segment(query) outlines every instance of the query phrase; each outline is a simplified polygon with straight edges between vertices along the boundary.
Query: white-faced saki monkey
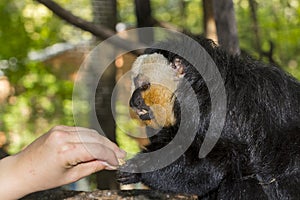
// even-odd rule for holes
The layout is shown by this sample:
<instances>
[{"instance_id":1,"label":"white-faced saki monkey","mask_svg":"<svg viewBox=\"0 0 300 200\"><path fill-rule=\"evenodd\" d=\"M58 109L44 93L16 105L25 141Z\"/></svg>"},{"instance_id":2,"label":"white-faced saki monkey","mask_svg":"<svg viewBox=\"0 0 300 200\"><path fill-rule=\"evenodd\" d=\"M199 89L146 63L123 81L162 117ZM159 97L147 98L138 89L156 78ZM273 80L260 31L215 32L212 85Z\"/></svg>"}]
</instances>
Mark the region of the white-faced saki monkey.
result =
<instances>
[{"instance_id":1,"label":"white-faced saki monkey","mask_svg":"<svg viewBox=\"0 0 300 200\"><path fill-rule=\"evenodd\" d=\"M226 115L220 137L210 152L203 158L199 158L199 151L207 132L212 114L212 101L213 95L207 86L207 82L196 68L203 68L208 67L205 60L193 64L183 56L166 50L170 47L177 49L183 48L182 41L173 40L159 43L145 50L145 53L137 58L132 67L132 79L133 91L129 104L132 114L145 124L149 135L150 143L142 152L126 162L120 169L118 179L120 183L127 184L141 182L153 189L166 192L198 195L199 199L296 199L300 199L300 83L278 67L268 65L247 56L230 55L211 41L203 38L197 38L197 43L202 46L214 62L223 80L226 96ZM172 163L162 168L140 173L138 169L134 172L126 171L126 168L138 168L139 155L156 151L171 143L177 134L182 121L182 110L181 105L185 105L189 112L187 121L182 130L188 127L189 122L197 121L196 134L188 148ZM168 156L164 153L156 162L163 162ZM196 49L184 49L185 53L193 54ZM192 93L185 91L187 82L192 89ZM193 102L189 96L196 94L197 103ZM211 76L210 85L217 90L217 86L212 85L215 78Z\"/></svg>"}]
</instances>

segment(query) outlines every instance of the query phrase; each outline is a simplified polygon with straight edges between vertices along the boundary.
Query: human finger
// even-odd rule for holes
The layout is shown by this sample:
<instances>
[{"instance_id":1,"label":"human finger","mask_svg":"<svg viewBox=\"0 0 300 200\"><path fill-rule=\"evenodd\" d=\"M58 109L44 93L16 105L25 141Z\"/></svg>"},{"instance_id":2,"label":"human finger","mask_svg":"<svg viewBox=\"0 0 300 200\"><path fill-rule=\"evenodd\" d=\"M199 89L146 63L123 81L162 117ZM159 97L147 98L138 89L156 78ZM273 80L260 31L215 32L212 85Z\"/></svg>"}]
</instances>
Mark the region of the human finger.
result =
<instances>
[{"instance_id":1,"label":"human finger","mask_svg":"<svg viewBox=\"0 0 300 200\"><path fill-rule=\"evenodd\" d=\"M99 134L96 130L91 129L83 127L76 127L60 125L56 126L50 130L50 133L55 133L56 137L59 137L59 141L66 141L70 143L98 143L104 145L108 148L112 149L116 154L118 158L123 158L126 156L126 152L118 147L117 145L104 136Z\"/></svg>"},{"instance_id":2,"label":"human finger","mask_svg":"<svg viewBox=\"0 0 300 200\"><path fill-rule=\"evenodd\" d=\"M77 133L78 140L76 140L76 142L89 143L98 143L104 145L109 148L116 152L118 158L123 158L126 156L126 152L118 147L117 145L104 136L100 134L96 131L95 130L82 127L73 127L75 128L71 131Z\"/></svg>"},{"instance_id":3,"label":"human finger","mask_svg":"<svg viewBox=\"0 0 300 200\"><path fill-rule=\"evenodd\" d=\"M64 164L65 162L65 167L69 168L78 165L78 164L88 162L94 160L99 160L104 161L110 164L111 165L117 166L118 164L118 160L116 155L114 151L101 144L95 143L74 143L66 145L65 150L64 157L65 159Z\"/></svg>"},{"instance_id":4,"label":"human finger","mask_svg":"<svg viewBox=\"0 0 300 200\"><path fill-rule=\"evenodd\" d=\"M97 160L93 160L91 161L79 164L75 166L71 169L70 170L69 175L70 173L69 181L67 182L73 182L78 180L89 175L102 170L107 169L107 166L101 161Z\"/></svg>"}]
</instances>

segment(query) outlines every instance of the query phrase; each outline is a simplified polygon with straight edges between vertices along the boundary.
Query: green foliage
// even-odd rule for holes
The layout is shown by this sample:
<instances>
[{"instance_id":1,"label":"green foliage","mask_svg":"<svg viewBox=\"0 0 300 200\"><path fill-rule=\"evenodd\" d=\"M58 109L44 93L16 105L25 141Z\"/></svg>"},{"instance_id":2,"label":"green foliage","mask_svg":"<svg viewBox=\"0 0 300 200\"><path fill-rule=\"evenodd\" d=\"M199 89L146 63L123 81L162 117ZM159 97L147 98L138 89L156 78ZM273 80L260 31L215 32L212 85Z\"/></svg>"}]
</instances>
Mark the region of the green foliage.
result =
<instances>
[{"instance_id":1,"label":"green foliage","mask_svg":"<svg viewBox=\"0 0 300 200\"><path fill-rule=\"evenodd\" d=\"M264 51L270 51L270 41L272 41L274 45L274 49L273 58L278 64L293 75L300 79L299 72L300 57L298 56L300 49L300 4L298 0L274 0L268 1L260 0L256 0L257 4L257 15L259 31L259 35L261 43L261 49ZM195 34L199 34L203 33L203 17L202 0L151 0L152 14L155 19L175 25L180 28L186 29ZM234 0L235 9L240 43L241 48L248 53L256 58L260 58L257 47L255 46L256 42L251 14L249 4L249 0ZM134 8L133 1L119 0L119 20L131 24L135 24ZM264 57L264 61L268 62L268 60Z\"/></svg>"},{"instance_id":2,"label":"green foliage","mask_svg":"<svg viewBox=\"0 0 300 200\"><path fill-rule=\"evenodd\" d=\"M44 66L41 64L35 63L31 63L26 65L31 71L21 77L16 84L18 86L18 96L10 98L10 103L6 105L0 117L0 121L2 122L1 130L7 133L12 144L9 149L10 153L16 153L39 135L43 133L53 126L58 124L73 125L72 106L72 101L71 97L73 86L70 81L57 80L55 76Z\"/></svg>"},{"instance_id":3,"label":"green foliage","mask_svg":"<svg viewBox=\"0 0 300 200\"><path fill-rule=\"evenodd\" d=\"M270 47L270 41L272 41L274 45L274 52L273 56L276 62L282 67L300 80L300 75L299 73L300 69L299 62L300 64L300 59L298 55L300 51L300 5L298 0L277 0L267 1L257 0L257 15L260 39L261 41L261 47L263 51L269 51ZM251 17L248 0L239 0L235 5L237 19L239 32L238 31L241 48L245 50L249 53L258 58L259 57L258 52L255 46L256 41L254 35L253 22L251 21Z\"/></svg>"},{"instance_id":4,"label":"green foliage","mask_svg":"<svg viewBox=\"0 0 300 200\"><path fill-rule=\"evenodd\" d=\"M70 81L58 79L49 66L45 66L41 63L28 60L27 56L30 50L42 49L48 46L64 40L60 31L64 24L60 19L53 17L52 13L44 6L29 0L24 1L10 0L4 0L0 2L0 60L7 65L0 65L0 70L4 71L15 90L14 96L10 97L9 102L1 106L0 113L0 130L6 133L10 143L8 149L10 153L16 153L30 142L53 126L60 124L73 125L72 108L72 95L73 83Z\"/></svg>"},{"instance_id":5,"label":"green foliage","mask_svg":"<svg viewBox=\"0 0 300 200\"><path fill-rule=\"evenodd\" d=\"M183 28L195 34L200 34L202 31L202 19L203 19L202 15L201 0L151 0L152 15L157 21L167 22L176 26L180 28ZM130 27L134 27L136 24L136 19L134 13L135 13L134 6L134 1L118 0L118 13L119 21L127 23Z\"/></svg>"},{"instance_id":6,"label":"green foliage","mask_svg":"<svg viewBox=\"0 0 300 200\"><path fill-rule=\"evenodd\" d=\"M203 32L203 25L202 27L203 16L201 6L201 0L177 0L173 1L169 0L153 0L152 2L151 0L153 11L153 17L159 21L167 22L175 25L180 28L185 29L189 31L194 34L199 34Z\"/></svg>"},{"instance_id":7,"label":"green foliage","mask_svg":"<svg viewBox=\"0 0 300 200\"><path fill-rule=\"evenodd\" d=\"M13 1L9 0L0 0L0 39L1 43L0 56L0 60L7 59L11 57L15 57L19 59L24 58L27 54L28 49L30 48L31 42L30 38L25 29L24 24L24 20L17 5Z\"/></svg>"},{"instance_id":8,"label":"green foliage","mask_svg":"<svg viewBox=\"0 0 300 200\"><path fill-rule=\"evenodd\" d=\"M122 0L118 0L117 3L118 10L117 14L120 22L124 22L130 26L133 27L136 25L136 19L134 13L135 12L134 7L134 1Z\"/></svg>"}]
</instances>

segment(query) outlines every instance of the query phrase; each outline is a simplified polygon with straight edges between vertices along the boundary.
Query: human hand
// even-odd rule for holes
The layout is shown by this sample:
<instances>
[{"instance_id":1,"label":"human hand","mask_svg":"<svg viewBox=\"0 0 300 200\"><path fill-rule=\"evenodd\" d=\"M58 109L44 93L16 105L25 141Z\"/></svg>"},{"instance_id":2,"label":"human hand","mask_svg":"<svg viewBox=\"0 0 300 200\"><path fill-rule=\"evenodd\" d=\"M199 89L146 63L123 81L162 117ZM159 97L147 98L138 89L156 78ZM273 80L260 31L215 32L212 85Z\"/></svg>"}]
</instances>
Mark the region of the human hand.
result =
<instances>
[{"instance_id":1,"label":"human hand","mask_svg":"<svg viewBox=\"0 0 300 200\"><path fill-rule=\"evenodd\" d=\"M19 198L29 193L56 187L76 181L92 173L105 169L115 169L118 164L118 158L124 158L126 153L105 137L93 130L80 127L56 126L47 133L43 135L18 154L6 158L0 161L0 167L1 172L0 179L1 190L8 193L7 198Z\"/></svg>"}]
</instances>

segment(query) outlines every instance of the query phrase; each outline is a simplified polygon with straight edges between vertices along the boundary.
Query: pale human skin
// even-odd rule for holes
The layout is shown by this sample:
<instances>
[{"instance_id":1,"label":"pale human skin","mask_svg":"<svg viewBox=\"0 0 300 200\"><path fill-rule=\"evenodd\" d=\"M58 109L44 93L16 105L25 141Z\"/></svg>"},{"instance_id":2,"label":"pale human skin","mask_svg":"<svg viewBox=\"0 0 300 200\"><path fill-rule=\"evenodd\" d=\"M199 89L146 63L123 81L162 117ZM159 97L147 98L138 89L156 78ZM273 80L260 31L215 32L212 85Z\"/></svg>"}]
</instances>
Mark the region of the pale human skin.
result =
<instances>
[{"instance_id":1,"label":"pale human skin","mask_svg":"<svg viewBox=\"0 0 300 200\"><path fill-rule=\"evenodd\" d=\"M0 160L0 195L1 199L17 199L31 193L60 186L74 182L84 177L93 173L104 169L113 170L118 166L118 158L123 159L127 154L115 144L94 130L80 127L56 126L40 137L19 153Z\"/></svg>"}]
</instances>

